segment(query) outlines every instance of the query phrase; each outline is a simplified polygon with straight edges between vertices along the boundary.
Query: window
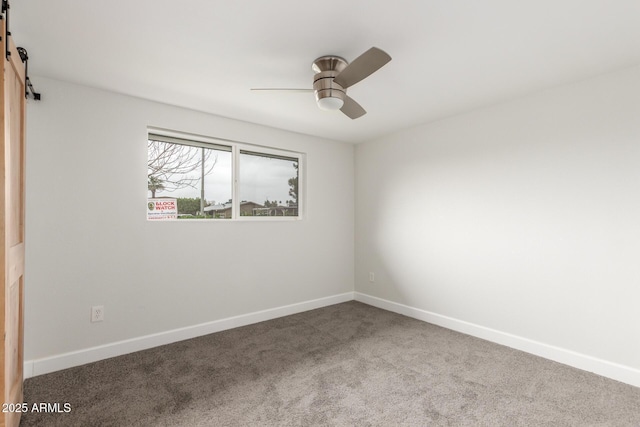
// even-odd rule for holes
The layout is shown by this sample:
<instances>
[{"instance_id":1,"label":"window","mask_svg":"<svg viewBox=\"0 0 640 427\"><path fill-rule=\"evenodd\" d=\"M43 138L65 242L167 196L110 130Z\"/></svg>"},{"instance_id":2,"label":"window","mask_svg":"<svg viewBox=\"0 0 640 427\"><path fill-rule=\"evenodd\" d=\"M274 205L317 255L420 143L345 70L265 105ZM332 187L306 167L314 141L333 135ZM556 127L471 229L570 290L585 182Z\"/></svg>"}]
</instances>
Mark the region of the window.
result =
<instances>
[{"instance_id":1,"label":"window","mask_svg":"<svg viewBox=\"0 0 640 427\"><path fill-rule=\"evenodd\" d=\"M229 220L250 217L276 217L293 219L302 217L299 194L300 167L303 154L239 143L199 137L150 132L148 138L148 185L147 216L148 220L211 219Z\"/></svg>"}]
</instances>

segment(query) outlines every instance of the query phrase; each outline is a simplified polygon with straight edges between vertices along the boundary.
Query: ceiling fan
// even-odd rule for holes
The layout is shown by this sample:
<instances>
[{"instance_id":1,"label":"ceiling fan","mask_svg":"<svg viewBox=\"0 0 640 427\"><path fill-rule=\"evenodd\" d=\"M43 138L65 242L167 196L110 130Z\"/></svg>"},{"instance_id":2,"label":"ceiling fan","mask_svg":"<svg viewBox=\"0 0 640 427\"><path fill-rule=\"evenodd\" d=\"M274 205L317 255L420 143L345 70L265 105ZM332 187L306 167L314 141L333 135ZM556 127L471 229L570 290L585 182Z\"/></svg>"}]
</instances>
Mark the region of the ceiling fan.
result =
<instances>
[{"instance_id":1,"label":"ceiling fan","mask_svg":"<svg viewBox=\"0 0 640 427\"><path fill-rule=\"evenodd\" d=\"M356 119L366 114L366 110L346 94L348 88L359 82L375 72L391 60L390 56L380 48L372 47L350 63L340 57L331 55L318 58L312 63L312 70L315 72L312 89L262 88L253 88L252 91L284 91L315 92L316 100L319 107L324 110L339 110L351 119Z\"/></svg>"}]
</instances>

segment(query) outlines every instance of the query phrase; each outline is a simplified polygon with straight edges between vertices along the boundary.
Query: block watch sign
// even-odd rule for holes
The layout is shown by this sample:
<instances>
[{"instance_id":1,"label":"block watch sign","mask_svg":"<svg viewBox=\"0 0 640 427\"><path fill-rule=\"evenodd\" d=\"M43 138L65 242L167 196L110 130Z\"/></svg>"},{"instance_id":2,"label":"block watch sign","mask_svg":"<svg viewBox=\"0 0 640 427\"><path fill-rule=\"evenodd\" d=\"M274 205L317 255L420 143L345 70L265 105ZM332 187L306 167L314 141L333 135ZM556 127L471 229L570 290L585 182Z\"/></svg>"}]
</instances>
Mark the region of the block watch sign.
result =
<instances>
[{"instance_id":1,"label":"block watch sign","mask_svg":"<svg viewBox=\"0 0 640 427\"><path fill-rule=\"evenodd\" d=\"M147 220L170 220L177 219L178 210L177 207L177 200L174 198L149 198L147 205Z\"/></svg>"}]
</instances>

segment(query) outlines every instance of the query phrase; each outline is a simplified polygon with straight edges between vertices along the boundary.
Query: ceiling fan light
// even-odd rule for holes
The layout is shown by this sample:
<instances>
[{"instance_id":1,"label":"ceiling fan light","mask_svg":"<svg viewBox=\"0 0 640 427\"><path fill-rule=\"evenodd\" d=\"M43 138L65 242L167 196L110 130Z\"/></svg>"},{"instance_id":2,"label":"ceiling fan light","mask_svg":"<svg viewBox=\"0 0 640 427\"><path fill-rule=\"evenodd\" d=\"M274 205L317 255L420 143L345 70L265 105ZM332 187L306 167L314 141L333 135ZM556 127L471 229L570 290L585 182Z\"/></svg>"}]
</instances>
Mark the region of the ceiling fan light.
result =
<instances>
[{"instance_id":1,"label":"ceiling fan light","mask_svg":"<svg viewBox=\"0 0 640 427\"><path fill-rule=\"evenodd\" d=\"M317 102L320 109L330 111L336 111L341 109L344 103L343 99L336 97L325 97L318 100Z\"/></svg>"}]
</instances>

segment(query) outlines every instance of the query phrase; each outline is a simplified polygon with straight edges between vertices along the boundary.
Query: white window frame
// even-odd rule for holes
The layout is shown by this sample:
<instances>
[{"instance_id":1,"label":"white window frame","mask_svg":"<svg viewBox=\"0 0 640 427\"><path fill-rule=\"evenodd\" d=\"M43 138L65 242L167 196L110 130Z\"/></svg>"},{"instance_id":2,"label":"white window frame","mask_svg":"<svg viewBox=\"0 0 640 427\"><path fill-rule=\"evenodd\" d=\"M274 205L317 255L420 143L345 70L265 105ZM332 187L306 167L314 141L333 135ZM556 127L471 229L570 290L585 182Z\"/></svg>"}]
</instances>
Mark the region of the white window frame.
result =
<instances>
[{"instance_id":1,"label":"white window frame","mask_svg":"<svg viewBox=\"0 0 640 427\"><path fill-rule=\"evenodd\" d=\"M262 145L221 138L211 137L154 127L147 127L147 140L151 134L193 142L195 146L215 149L220 146L230 147L232 155L232 214L230 219L188 219L156 221L149 222L172 222L177 221L181 222L224 223L240 221L298 221L304 219L305 211L306 187L305 183L306 163L306 154L302 152L276 148ZM240 166L240 151L250 151L255 153L287 158L296 159L298 166L298 216L240 216L239 180Z\"/></svg>"}]
</instances>

